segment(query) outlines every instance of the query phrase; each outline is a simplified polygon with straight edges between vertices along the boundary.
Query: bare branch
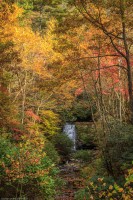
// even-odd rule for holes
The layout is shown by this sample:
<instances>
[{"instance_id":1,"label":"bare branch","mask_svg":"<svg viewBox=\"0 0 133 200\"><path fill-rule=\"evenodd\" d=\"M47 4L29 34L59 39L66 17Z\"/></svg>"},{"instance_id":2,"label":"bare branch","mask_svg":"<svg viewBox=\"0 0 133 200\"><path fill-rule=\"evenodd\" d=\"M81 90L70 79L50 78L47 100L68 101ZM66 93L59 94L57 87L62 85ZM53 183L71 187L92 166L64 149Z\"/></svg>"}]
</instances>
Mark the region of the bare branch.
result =
<instances>
[{"instance_id":1,"label":"bare branch","mask_svg":"<svg viewBox=\"0 0 133 200\"><path fill-rule=\"evenodd\" d=\"M127 71L127 68L121 65L113 65L109 66L104 66L101 68L97 68L93 70L90 71L95 71L99 70L106 69L114 67L118 67L123 69Z\"/></svg>"},{"instance_id":2,"label":"bare branch","mask_svg":"<svg viewBox=\"0 0 133 200\"><path fill-rule=\"evenodd\" d=\"M108 57L122 57L120 55L114 54L107 55L109 54L105 55L101 55L97 56L90 56L78 58L71 60L73 61L87 59L91 59L101 57L99 58Z\"/></svg>"}]
</instances>

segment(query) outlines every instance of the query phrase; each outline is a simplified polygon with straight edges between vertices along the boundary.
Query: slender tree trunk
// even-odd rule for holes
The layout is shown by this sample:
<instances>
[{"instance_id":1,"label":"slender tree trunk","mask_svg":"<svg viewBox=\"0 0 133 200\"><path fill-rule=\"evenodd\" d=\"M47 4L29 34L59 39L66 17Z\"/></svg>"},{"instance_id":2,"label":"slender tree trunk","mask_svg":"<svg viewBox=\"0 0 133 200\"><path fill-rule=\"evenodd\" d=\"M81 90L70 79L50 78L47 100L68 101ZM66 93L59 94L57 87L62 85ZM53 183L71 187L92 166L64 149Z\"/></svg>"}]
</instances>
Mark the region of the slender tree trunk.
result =
<instances>
[{"instance_id":1,"label":"slender tree trunk","mask_svg":"<svg viewBox=\"0 0 133 200\"><path fill-rule=\"evenodd\" d=\"M121 30L119 30L118 34L111 33L111 32L102 22L100 14L98 19L91 13L87 9L86 4L87 6L87 1L83 0L77 1L75 0L75 5L79 12L83 15L85 19L95 27L103 31L104 34L108 37L110 41L112 46L117 53L124 59L125 59L127 67L127 76L129 99L129 110L130 114L129 118L132 125L133 123L133 91L132 74L130 58L130 54L128 42L127 40L126 25L125 11L127 11L126 4L126 0L122 0L118 1L118 6L120 15L121 25ZM116 40L122 42L123 44L124 50L125 52L122 51L119 47L115 41ZM122 37L118 35L122 34Z\"/></svg>"},{"instance_id":2,"label":"slender tree trunk","mask_svg":"<svg viewBox=\"0 0 133 200\"><path fill-rule=\"evenodd\" d=\"M25 105L26 97L26 93L27 79L27 70L25 73L24 85L23 89L23 93L22 96L23 94L22 99L22 116L21 123L24 124L25 112Z\"/></svg>"},{"instance_id":3,"label":"slender tree trunk","mask_svg":"<svg viewBox=\"0 0 133 200\"><path fill-rule=\"evenodd\" d=\"M127 40L126 28L125 19L125 1L121 0L120 3L121 21L122 19L122 32L124 47L125 48L126 58L125 57L126 61L127 69L128 85L129 98L130 114L130 120L133 125L133 90L132 77L132 73L130 59L130 54L128 45Z\"/></svg>"}]
</instances>

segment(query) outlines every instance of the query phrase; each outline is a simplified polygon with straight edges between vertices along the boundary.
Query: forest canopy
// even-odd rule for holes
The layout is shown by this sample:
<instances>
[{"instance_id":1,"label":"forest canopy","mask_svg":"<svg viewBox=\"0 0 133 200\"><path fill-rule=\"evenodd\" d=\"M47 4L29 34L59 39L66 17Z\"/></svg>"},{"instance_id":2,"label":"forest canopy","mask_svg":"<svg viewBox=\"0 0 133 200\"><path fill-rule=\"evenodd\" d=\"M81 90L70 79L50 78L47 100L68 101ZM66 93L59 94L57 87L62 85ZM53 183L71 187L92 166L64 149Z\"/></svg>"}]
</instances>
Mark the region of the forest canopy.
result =
<instances>
[{"instance_id":1,"label":"forest canopy","mask_svg":"<svg viewBox=\"0 0 133 200\"><path fill-rule=\"evenodd\" d=\"M73 198L78 200L89 199L131 200L133 193L133 170L132 166L133 156L133 11L133 0L127 0L11 0L0 0L0 7L0 108L0 197L5 198L16 198L51 200L56 198L56 194L64 184L60 178L60 164L68 160L72 160L81 162L81 166L80 170L84 185L78 190ZM63 127L66 121L76 125L77 131L77 152L73 153L72 148L72 141L62 133ZM91 148L96 152L88 151L84 151L83 147L86 148ZM94 168L94 173L89 172Z\"/></svg>"}]
</instances>

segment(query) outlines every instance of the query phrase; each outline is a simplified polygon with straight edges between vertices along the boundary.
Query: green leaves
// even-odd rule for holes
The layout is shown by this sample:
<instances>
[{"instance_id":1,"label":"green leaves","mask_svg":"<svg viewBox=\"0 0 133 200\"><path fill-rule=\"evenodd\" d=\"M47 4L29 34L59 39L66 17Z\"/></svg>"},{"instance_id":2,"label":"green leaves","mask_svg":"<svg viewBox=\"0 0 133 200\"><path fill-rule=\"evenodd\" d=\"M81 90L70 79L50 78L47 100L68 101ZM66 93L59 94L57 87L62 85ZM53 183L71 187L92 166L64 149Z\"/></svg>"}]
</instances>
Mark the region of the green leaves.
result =
<instances>
[{"instance_id":1,"label":"green leaves","mask_svg":"<svg viewBox=\"0 0 133 200\"><path fill-rule=\"evenodd\" d=\"M18 6L20 6L24 8L24 10L29 11L27 10L32 10L33 8L33 0L19 0L18 2Z\"/></svg>"}]
</instances>

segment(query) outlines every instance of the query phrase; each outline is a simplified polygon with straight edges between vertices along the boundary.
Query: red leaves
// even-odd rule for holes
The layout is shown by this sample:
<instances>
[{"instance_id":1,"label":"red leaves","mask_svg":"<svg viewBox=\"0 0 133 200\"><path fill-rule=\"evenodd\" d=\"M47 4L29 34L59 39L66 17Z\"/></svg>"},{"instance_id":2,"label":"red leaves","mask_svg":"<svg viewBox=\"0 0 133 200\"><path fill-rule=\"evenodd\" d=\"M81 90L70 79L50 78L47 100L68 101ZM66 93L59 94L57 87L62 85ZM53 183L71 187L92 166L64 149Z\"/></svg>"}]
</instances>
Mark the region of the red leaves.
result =
<instances>
[{"instance_id":1,"label":"red leaves","mask_svg":"<svg viewBox=\"0 0 133 200\"><path fill-rule=\"evenodd\" d=\"M18 141L22 140L21 135L22 137L25 133L22 131L16 128L13 128L13 133L14 131L13 138L14 140Z\"/></svg>"},{"instance_id":2,"label":"red leaves","mask_svg":"<svg viewBox=\"0 0 133 200\"><path fill-rule=\"evenodd\" d=\"M37 121L40 121L41 120L40 117L33 112L32 109L30 109L26 111L26 114L29 118L30 116L33 120Z\"/></svg>"},{"instance_id":3,"label":"red leaves","mask_svg":"<svg viewBox=\"0 0 133 200\"><path fill-rule=\"evenodd\" d=\"M8 94L8 92L7 88L2 86L1 84L0 86L0 92L4 94Z\"/></svg>"},{"instance_id":4,"label":"red leaves","mask_svg":"<svg viewBox=\"0 0 133 200\"><path fill-rule=\"evenodd\" d=\"M83 89L82 88L78 88L75 92L75 96L78 96L83 93Z\"/></svg>"},{"instance_id":5,"label":"red leaves","mask_svg":"<svg viewBox=\"0 0 133 200\"><path fill-rule=\"evenodd\" d=\"M108 92L104 90L103 89L102 94L107 95L110 93Z\"/></svg>"}]
</instances>

